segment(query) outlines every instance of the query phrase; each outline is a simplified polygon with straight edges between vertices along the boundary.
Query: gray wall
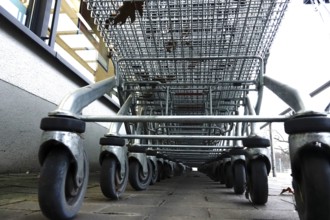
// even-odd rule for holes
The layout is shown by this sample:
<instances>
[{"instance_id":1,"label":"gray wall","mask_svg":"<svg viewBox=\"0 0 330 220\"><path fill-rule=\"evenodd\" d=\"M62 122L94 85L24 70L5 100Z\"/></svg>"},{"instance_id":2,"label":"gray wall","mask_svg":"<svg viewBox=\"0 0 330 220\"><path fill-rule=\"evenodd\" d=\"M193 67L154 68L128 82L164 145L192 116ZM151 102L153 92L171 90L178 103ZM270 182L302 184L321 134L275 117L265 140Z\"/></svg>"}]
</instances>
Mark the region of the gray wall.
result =
<instances>
[{"instance_id":1,"label":"gray wall","mask_svg":"<svg viewBox=\"0 0 330 220\"><path fill-rule=\"evenodd\" d=\"M40 145L41 131L39 128L41 118L46 117L48 112L55 109L64 96L82 86L87 85L86 80L82 80L78 73L68 65L64 65L57 53L48 49L42 41L34 36L18 24L14 25L2 16L0 10L0 173L11 172L22 172L39 170L39 166L37 154ZM85 148L89 157L90 163L92 169L98 169L99 140L107 131L108 124L87 123L85 139ZM113 106L108 100L94 102L84 110L84 114L91 114L114 115Z\"/></svg>"},{"instance_id":2,"label":"gray wall","mask_svg":"<svg viewBox=\"0 0 330 220\"><path fill-rule=\"evenodd\" d=\"M40 141L42 131L39 127L41 118L45 117L49 111L53 110L57 106L39 97L1 80L0 81L0 98L1 102L0 109L0 173L15 172L38 171L39 169L38 156L37 158ZM85 146L90 162L91 168L94 170L99 168L98 160L99 146L98 144L99 138L108 130L101 125L94 123L87 123Z\"/></svg>"}]
</instances>

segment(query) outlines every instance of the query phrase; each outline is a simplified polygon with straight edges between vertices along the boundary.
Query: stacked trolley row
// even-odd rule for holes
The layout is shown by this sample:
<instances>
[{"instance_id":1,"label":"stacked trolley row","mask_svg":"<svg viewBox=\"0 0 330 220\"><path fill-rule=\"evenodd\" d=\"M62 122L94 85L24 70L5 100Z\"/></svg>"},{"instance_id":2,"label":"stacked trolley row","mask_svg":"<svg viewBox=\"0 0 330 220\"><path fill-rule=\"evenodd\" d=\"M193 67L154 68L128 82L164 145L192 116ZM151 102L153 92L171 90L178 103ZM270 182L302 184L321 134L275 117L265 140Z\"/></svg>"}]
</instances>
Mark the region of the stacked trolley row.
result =
<instances>
[{"instance_id":1,"label":"stacked trolley row","mask_svg":"<svg viewBox=\"0 0 330 220\"><path fill-rule=\"evenodd\" d=\"M285 122L286 131L290 134L290 149L293 172L293 183L300 219L329 219L330 193L328 186L330 182L328 158L330 130L329 119L326 114L313 112L307 102L307 98L289 86L284 85L264 75L269 49L288 4L288 0L147 0L143 1L101 0L86 0L88 7L109 50L109 55L115 64L116 76L80 89L66 97L58 107L41 121L41 127L44 131L39 156L42 167L39 190L39 203L44 214L49 217L70 218L78 212L83 201L88 179L88 165L81 141L86 122L112 122L108 133L100 139L101 189L105 197L118 198L124 193L128 181L137 190L143 190L163 177L183 172L190 167L196 166L215 180L234 188L236 194L246 193L255 204L266 204L268 196L268 182L267 177L271 167L268 157L269 140L258 136L255 122ZM290 118L284 116L264 117L258 116L261 104L264 85L270 89L287 103L297 113ZM121 106L117 116L82 115L83 108L116 87ZM251 103L250 94L256 94L257 103ZM121 125L125 126L126 134L119 133Z\"/></svg>"}]
</instances>

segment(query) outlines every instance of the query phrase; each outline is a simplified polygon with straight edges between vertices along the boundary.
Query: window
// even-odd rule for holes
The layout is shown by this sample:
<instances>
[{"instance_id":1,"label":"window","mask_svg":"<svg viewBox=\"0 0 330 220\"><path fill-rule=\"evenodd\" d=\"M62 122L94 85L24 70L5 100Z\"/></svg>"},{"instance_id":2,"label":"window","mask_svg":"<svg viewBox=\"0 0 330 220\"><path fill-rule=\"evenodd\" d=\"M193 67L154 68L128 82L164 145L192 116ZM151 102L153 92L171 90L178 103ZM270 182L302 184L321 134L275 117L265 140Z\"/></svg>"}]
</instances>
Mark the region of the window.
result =
<instances>
[{"instance_id":1,"label":"window","mask_svg":"<svg viewBox=\"0 0 330 220\"><path fill-rule=\"evenodd\" d=\"M59 54L63 58L68 62L82 74L92 81L98 81L111 76L114 74L112 62L109 63L108 51L102 38L99 34L93 18L91 18L90 13L87 9L87 3L79 0L61 0L61 5L57 7L57 0L48 1L42 0L1 0L0 5L21 23L27 27L43 40Z\"/></svg>"},{"instance_id":2,"label":"window","mask_svg":"<svg viewBox=\"0 0 330 220\"><path fill-rule=\"evenodd\" d=\"M3 0L0 2L0 6L1 6L5 9L14 17L23 24L25 24L26 20L26 18L27 8L29 4L29 0Z\"/></svg>"}]
</instances>

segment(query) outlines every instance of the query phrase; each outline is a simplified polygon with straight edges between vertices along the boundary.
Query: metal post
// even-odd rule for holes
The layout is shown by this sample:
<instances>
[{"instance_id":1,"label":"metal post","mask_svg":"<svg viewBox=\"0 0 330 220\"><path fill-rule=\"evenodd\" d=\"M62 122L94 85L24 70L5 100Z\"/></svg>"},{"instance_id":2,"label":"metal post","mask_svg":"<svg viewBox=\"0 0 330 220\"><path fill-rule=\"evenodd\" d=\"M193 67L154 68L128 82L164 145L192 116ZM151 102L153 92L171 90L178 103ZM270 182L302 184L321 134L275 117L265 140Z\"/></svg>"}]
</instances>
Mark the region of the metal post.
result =
<instances>
[{"instance_id":1,"label":"metal post","mask_svg":"<svg viewBox=\"0 0 330 220\"><path fill-rule=\"evenodd\" d=\"M276 171L275 156L274 148L273 143L272 127L272 123L269 123L269 131L270 139L271 155L271 159L272 169L273 177L276 177Z\"/></svg>"},{"instance_id":2,"label":"metal post","mask_svg":"<svg viewBox=\"0 0 330 220\"><path fill-rule=\"evenodd\" d=\"M131 108L132 100L132 95L130 95L122 106L121 109L117 112L117 116L124 115L128 113L130 106ZM106 135L119 135L119 131L121 126L123 122L117 122L115 123L111 123L108 134Z\"/></svg>"},{"instance_id":3,"label":"metal post","mask_svg":"<svg viewBox=\"0 0 330 220\"><path fill-rule=\"evenodd\" d=\"M33 5L33 9L31 9L31 13L30 11L31 17L29 21L28 20L30 27L31 31L32 31L38 36L43 39L47 39L48 26L50 15L51 10L52 0L35 0Z\"/></svg>"},{"instance_id":4,"label":"metal post","mask_svg":"<svg viewBox=\"0 0 330 220\"><path fill-rule=\"evenodd\" d=\"M246 99L246 103L248 110L249 115L256 115L255 109L253 108L249 98L247 95ZM250 135L255 135L256 133L256 124L252 122L251 123L251 131Z\"/></svg>"},{"instance_id":5,"label":"metal post","mask_svg":"<svg viewBox=\"0 0 330 220\"><path fill-rule=\"evenodd\" d=\"M53 14L53 17L51 25L49 40L48 45L52 48L54 48L56 36L58 23L59 16L60 12L61 4L61 0L56 0L55 2L55 6Z\"/></svg>"}]
</instances>

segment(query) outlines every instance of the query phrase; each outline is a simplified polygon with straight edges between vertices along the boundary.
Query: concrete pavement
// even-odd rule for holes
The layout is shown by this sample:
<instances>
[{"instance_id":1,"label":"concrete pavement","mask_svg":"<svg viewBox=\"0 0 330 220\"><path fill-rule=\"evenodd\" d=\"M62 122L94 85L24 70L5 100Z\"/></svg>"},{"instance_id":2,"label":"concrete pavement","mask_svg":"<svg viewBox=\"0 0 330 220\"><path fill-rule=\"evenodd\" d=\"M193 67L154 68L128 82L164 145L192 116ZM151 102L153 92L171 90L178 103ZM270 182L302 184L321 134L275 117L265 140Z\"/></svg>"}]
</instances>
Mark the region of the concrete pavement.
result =
<instances>
[{"instance_id":1,"label":"concrete pavement","mask_svg":"<svg viewBox=\"0 0 330 220\"><path fill-rule=\"evenodd\" d=\"M182 176L164 180L153 185L146 191L134 191L129 185L125 193L120 200L109 200L104 197L101 192L98 181L98 173L92 173L90 179L86 196L82 207L76 218L84 220L90 219L97 220L109 219L114 220L151 220L155 219L160 220L171 219L175 220L188 219L248 219L252 220L263 219L290 219L294 220L299 219L293 204L294 200L292 194L286 193L280 196L281 190L291 185L290 175L286 174L279 174L277 178L269 177L269 199L267 204L263 206L255 206L246 199L244 195L235 195L232 189L225 188L225 186L213 181L200 172L192 172ZM5 220L9 219L36 220L46 219L41 213L38 205L37 194L38 174L18 174L6 175L2 174L0 177L0 219Z\"/></svg>"}]
</instances>

